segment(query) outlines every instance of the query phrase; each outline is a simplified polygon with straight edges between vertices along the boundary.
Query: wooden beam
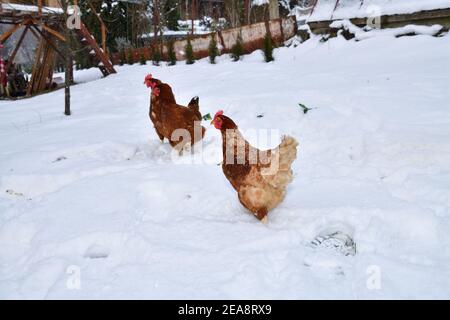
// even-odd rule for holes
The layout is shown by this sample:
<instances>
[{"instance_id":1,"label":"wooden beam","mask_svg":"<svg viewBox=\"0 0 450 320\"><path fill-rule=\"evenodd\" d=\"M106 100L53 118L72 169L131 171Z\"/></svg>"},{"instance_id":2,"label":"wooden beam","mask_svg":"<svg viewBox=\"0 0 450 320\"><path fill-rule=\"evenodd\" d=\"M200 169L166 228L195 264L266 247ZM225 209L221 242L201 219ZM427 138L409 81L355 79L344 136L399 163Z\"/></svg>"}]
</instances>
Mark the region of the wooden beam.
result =
<instances>
[{"instance_id":1,"label":"wooden beam","mask_svg":"<svg viewBox=\"0 0 450 320\"><path fill-rule=\"evenodd\" d=\"M20 23L15 25L9 30L4 33L0 36L0 43L2 44L15 32L21 27L25 24L25 21L24 21Z\"/></svg>"},{"instance_id":2,"label":"wooden beam","mask_svg":"<svg viewBox=\"0 0 450 320\"><path fill-rule=\"evenodd\" d=\"M29 28L29 29L33 35L38 41L40 38L39 34L32 28Z\"/></svg>"},{"instance_id":3,"label":"wooden beam","mask_svg":"<svg viewBox=\"0 0 450 320\"><path fill-rule=\"evenodd\" d=\"M64 55L60 52L58 48L54 45L50 38L45 35L41 30L38 29L36 25L31 26L44 38L57 53L64 59L65 59Z\"/></svg>"},{"instance_id":4,"label":"wooden beam","mask_svg":"<svg viewBox=\"0 0 450 320\"><path fill-rule=\"evenodd\" d=\"M6 70L8 70L10 65L12 64L19 49L29 28L29 26L26 26L21 35L11 55L8 60L8 64L6 66Z\"/></svg>"},{"instance_id":5,"label":"wooden beam","mask_svg":"<svg viewBox=\"0 0 450 320\"><path fill-rule=\"evenodd\" d=\"M102 22L101 26L102 40L102 48L104 53L106 53L106 28L104 24Z\"/></svg>"},{"instance_id":6,"label":"wooden beam","mask_svg":"<svg viewBox=\"0 0 450 320\"><path fill-rule=\"evenodd\" d=\"M100 24L104 25L104 23L100 16L97 12L94 6L93 6L91 1L89 1L89 4L91 9L94 13L98 20L99 20ZM106 29L106 26L105 27Z\"/></svg>"},{"instance_id":7,"label":"wooden beam","mask_svg":"<svg viewBox=\"0 0 450 320\"><path fill-rule=\"evenodd\" d=\"M106 33L108 30L104 22L101 18L99 14L97 12L91 1L89 1L89 5L91 9L99 21L101 26L102 45L102 49L106 54Z\"/></svg>"},{"instance_id":8,"label":"wooden beam","mask_svg":"<svg viewBox=\"0 0 450 320\"><path fill-rule=\"evenodd\" d=\"M42 24L42 28L51 34L56 37L60 40L64 42L66 41L65 37L55 30L44 24Z\"/></svg>"}]
</instances>

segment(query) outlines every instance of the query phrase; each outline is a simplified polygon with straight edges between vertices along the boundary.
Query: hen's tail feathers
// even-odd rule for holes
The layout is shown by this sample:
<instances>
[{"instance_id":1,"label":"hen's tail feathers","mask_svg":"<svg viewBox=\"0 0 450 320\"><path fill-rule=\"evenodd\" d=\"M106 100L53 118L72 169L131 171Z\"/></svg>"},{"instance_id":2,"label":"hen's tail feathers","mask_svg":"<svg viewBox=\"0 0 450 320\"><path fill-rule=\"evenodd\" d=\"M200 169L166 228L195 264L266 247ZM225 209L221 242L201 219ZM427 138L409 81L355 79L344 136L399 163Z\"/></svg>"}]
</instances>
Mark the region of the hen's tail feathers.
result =
<instances>
[{"instance_id":1,"label":"hen's tail feathers","mask_svg":"<svg viewBox=\"0 0 450 320\"><path fill-rule=\"evenodd\" d=\"M293 176L291 166L297 155L297 150L298 142L293 138L289 136L285 136L280 144L272 153L271 162L275 170L273 170L274 174L265 177L266 181L270 184L275 188L279 188L284 189L288 183L292 182Z\"/></svg>"},{"instance_id":2,"label":"hen's tail feathers","mask_svg":"<svg viewBox=\"0 0 450 320\"><path fill-rule=\"evenodd\" d=\"M199 98L200 97L196 96L192 98L188 105L188 107L198 111L199 109Z\"/></svg>"},{"instance_id":3,"label":"hen's tail feathers","mask_svg":"<svg viewBox=\"0 0 450 320\"><path fill-rule=\"evenodd\" d=\"M202 120L202 116L199 110L199 98L198 96L194 96L196 97L192 98L188 105L188 108L192 110L194 113L197 119L200 121Z\"/></svg>"},{"instance_id":4,"label":"hen's tail feathers","mask_svg":"<svg viewBox=\"0 0 450 320\"><path fill-rule=\"evenodd\" d=\"M288 136L284 136L282 141L278 147L278 149L280 154L280 158L279 162L280 166L280 170L286 170L290 169L292 162L296 159L298 142L292 137Z\"/></svg>"}]
</instances>

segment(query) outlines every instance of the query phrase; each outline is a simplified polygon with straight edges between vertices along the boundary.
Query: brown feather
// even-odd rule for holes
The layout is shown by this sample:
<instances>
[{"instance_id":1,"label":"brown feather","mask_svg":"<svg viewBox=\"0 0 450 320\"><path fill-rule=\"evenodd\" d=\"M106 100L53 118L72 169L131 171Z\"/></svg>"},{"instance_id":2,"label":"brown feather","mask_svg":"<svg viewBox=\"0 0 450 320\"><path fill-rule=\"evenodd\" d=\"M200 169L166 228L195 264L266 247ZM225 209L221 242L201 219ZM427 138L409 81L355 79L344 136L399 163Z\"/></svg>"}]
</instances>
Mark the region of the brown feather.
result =
<instances>
[{"instance_id":1,"label":"brown feather","mask_svg":"<svg viewBox=\"0 0 450 320\"><path fill-rule=\"evenodd\" d=\"M158 137L162 140L166 137L172 146L181 149L188 143L192 145L203 138L206 129L202 126L195 128L195 121L201 122L201 115L199 111L192 110L191 108L177 104L171 88L168 84L164 83L157 79L152 79L159 91L159 95L151 94L151 102L149 112L149 116L155 128ZM176 129L185 129L189 132L190 136L188 139L179 141L175 139L176 137L172 135ZM197 128L200 134L195 135L194 132Z\"/></svg>"},{"instance_id":2,"label":"brown feather","mask_svg":"<svg viewBox=\"0 0 450 320\"><path fill-rule=\"evenodd\" d=\"M291 137L284 137L283 140L277 148L270 150L264 151L268 161L262 162L261 151L253 147L247 142L239 131L235 123L229 118L223 115L217 115L214 121L219 121L221 125L220 129L222 134L223 154L223 159L222 168L225 175L233 187L238 193L238 197L242 205L250 211L260 220L266 220L268 212L274 208L283 201L286 191L286 185L292 181L292 174L291 165L296 157L298 143ZM267 170L275 169L271 172ZM253 158L252 155L258 155Z\"/></svg>"}]
</instances>

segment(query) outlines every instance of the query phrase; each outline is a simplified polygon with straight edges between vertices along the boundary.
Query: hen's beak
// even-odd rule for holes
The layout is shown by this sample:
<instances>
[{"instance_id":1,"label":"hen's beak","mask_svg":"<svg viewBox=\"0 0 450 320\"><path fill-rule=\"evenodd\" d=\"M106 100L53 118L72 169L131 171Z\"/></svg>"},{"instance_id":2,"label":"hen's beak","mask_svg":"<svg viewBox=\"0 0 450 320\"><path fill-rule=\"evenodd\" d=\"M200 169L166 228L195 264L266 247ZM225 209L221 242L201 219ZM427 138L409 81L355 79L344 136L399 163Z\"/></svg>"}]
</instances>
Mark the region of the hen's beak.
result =
<instances>
[{"instance_id":1,"label":"hen's beak","mask_svg":"<svg viewBox=\"0 0 450 320\"><path fill-rule=\"evenodd\" d=\"M212 125L214 125L215 119L216 118L212 119L213 120L209 123Z\"/></svg>"}]
</instances>

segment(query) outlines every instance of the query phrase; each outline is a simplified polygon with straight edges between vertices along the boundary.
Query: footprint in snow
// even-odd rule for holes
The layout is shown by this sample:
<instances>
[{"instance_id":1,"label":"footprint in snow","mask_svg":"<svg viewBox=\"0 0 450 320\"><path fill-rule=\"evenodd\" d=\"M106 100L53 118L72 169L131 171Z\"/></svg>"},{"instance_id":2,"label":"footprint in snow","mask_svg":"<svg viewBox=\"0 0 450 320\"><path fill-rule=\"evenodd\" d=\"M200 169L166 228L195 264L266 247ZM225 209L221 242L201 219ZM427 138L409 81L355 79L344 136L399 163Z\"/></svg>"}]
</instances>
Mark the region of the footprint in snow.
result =
<instances>
[{"instance_id":1,"label":"footprint in snow","mask_svg":"<svg viewBox=\"0 0 450 320\"><path fill-rule=\"evenodd\" d=\"M94 259L103 259L108 257L109 255L109 250L103 246L94 244L95 245L91 245L86 251L84 255L85 258Z\"/></svg>"},{"instance_id":2,"label":"footprint in snow","mask_svg":"<svg viewBox=\"0 0 450 320\"><path fill-rule=\"evenodd\" d=\"M65 160L68 159L64 156L59 156L61 157L57 157L53 162L52 160L53 163L63 161L61 160Z\"/></svg>"},{"instance_id":3,"label":"footprint in snow","mask_svg":"<svg viewBox=\"0 0 450 320\"><path fill-rule=\"evenodd\" d=\"M356 254L356 244L351 236L347 234L340 231L333 231L335 232L324 234L320 234L309 244L314 248L322 248L336 252L341 254L345 256L354 255Z\"/></svg>"},{"instance_id":4,"label":"footprint in snow","mask_svg":"<svg viewBox=\"0 0 450 320\"><path fill-rule=\"evenodd\" d=\"M15 192L15 191L11 189L7 189L6 192L8 194L16 196L20 196L20 197L24 196L24 194L19 192Z\"/></svg>"}]
</instances>

